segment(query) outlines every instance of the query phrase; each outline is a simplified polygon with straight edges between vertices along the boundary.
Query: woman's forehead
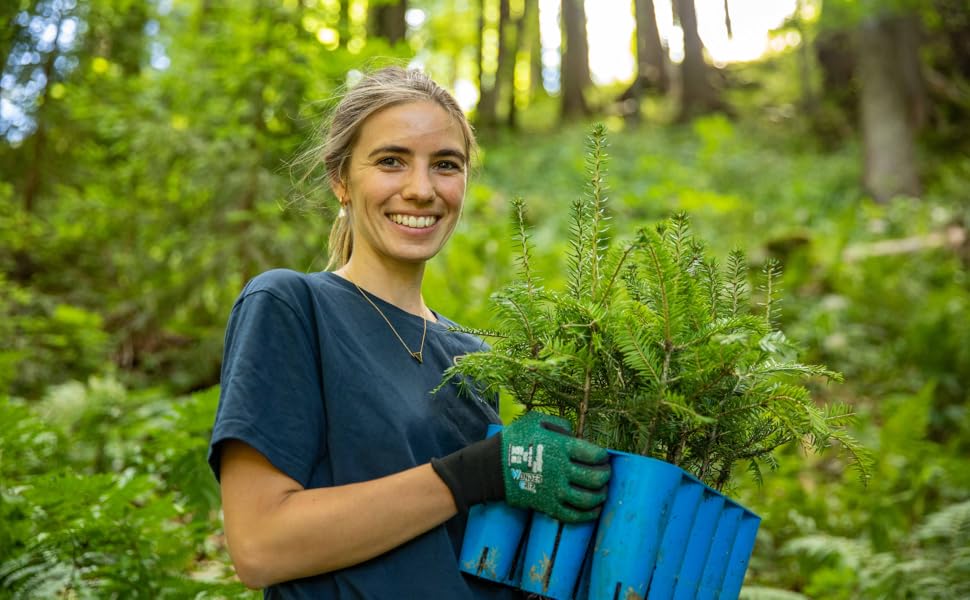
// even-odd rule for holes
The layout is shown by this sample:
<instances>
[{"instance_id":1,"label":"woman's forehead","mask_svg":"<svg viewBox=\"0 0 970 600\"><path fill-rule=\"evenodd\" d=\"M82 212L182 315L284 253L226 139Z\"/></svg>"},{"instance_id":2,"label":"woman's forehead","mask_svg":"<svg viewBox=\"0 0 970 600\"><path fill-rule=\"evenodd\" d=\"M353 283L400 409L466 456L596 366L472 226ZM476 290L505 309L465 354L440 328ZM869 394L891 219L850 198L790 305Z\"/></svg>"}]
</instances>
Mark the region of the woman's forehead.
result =
<instances>
[{"instance_id":1,"label":"woman's forehead","mask_svg":"<svg viewBox=\"0 0 970 600\"><path fill-rule=\"evenodd\" d=\"M456 146L464 152L468 144L463 128L458 119L434 101L420 101L394 105L383 109L370 116L362 125L357 145L358 149L369 151L375 147L394 146L416 150L425 146Z\"/></svg>"}]
</instances>

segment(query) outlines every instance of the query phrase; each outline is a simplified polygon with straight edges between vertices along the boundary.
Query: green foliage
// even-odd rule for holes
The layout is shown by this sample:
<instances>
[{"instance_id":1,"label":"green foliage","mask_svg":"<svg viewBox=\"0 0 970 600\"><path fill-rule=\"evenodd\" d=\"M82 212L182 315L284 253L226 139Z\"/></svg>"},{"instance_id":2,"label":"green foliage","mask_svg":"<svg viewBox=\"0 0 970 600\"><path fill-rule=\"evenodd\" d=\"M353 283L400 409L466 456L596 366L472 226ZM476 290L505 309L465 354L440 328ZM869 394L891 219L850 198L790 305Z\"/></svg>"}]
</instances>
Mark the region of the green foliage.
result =
<instances>
[{"instance_id":1,"label":"green foliage","mask_svg":"<svg viewBox=\"0 0 970 600\"><path fill-rule=\"evenodd\" d=\"M794 346L776 326L780 264L770 259L765 265L760 293L760 314L751 313L747 264L742 252L731 253L724 269L703 253L703 245L693 236L683 213L650 230L642 229L634 241L615 246L608 241L605 129L598 125L587 142L587 191L573 203L570 219L565 293L544 288L531 266L532 249L521 199L513 201L514 241L520 249L518 277L493 298L499 322L499 338L490 351L467 356L445 376L466 376L488 390L504 389L527 410L544 409L575 419L579 434L616 449L658 457L681 466L719 489L726 485L736 462L745 461L760 481L762 465L774 466L773 450L796 440L820 451L837 440L853 458L864 479L869 474L866 455L845 429L852 411L839 403L818 409L801 380L840 377L823 367L798 363Z\"/></svg>"},{"instance_id":2,"label":"green foliage","mask_svg":"<svg viewBox=\"0 0 970 600\"><path fill-rule=\"evenodd\" d=\"M873 597L891 599L922 598L944 600L966 598L970 591L970 501L952 505L928 515L903 542L901 553L876 552L867 540L852 539L825 534L806 535L793 539L783 546L782 553L816 565L812 579L806 590L812 597L838 598Z\"/></svg>"},{"instance_id":3,"label":"green foliage","mask_svg":"<svg viewBox=\"0 0 970 600\"><path fill-rule=\"evenodd\" d=\"M216 556L224 552L214 536L218 531L218 492L205 461L205 448L218 391L177 399L131 396L115 381L94 379L86 386L72 384L53 390L44 402L32 408L8 398L0 399L0 416L6 425L0 432L0 587L7 598L94 597L172 598L193 597L240 597L248 594Z\"/></svg>"},{"instance_id":4,"label":"green foliage","mask_svg":"<svg viewBox=\"0 0 970 600\"><path fill-rule=\"evenodd\" d=\"M886 396L877 414L862 414L863 436L874 455L873 475L867 490L845 485L840 476L841 466L836 458L823 455L810 462L790 452L780 455L780 476L769 479L761 488L737 490L742 500L761 507L764 521L771 528L760 537L750 568L754 579L777 588L802 590L812 598L958 598L966 595L966 508L970 487L965 462L955 443L941 444L928 438L933 390L930 386L915 395Z\"/></svg>"},{"instance_id":5,"label":"green foliage","mask_svg":"<svg viewBox=\"0 0 970 600\"><path fill-rule=\"evenodd\" d=\"M0 596L104 597L121 579L146 573L130 561L144 560L179 596L247 595L232 579L217 516L218 491L202 459L215 401L214 390L186 398L179 393L216 382L226 315L244 280L266 267L320 268L328 223L321 214L290 210L292 181L284 166L311 132L335 90L374 57L414 57L446 84L476 78L477 7L452 0L413 0L427 18L395 49L367 37L359 15L343 23L336 2L176 2L17 0L0 4L5 109L0 128L0 398L0 419ZM671 99L649 98L644 102L645 127L625 130L619 117L606 117L611 131L611 217L600 233L608 266L644 226L686 210L693 235L710 249L691 277L664 280L702 305L741 308L742 316L799 342L799 362L830 365L847 379L837 387L778 373L828 406L846 404L860 417L852 432L876 453L868 490L846 480L847 461L834 448L808 456L797 443L776 449L777 474L760 485L738 476L732 493L764 517L744 597L921 597L945 584L962 591L960 509L970 497L965 458L970 450L970 286L965 249L923 247L894 254L865 253L885 242L926 239L950 227L967 227L966 78L957 57L966 10L959 1L802 2L807 10L794 26L805 43L890 8L916 11L926 28L921 53L930 81L930 128L920 152L925 198L877 207L862 200L860 154L850 116L825 103L814 117L803 93L822 90L809 45L793 48L765 61L729 65L717 72L736 115L704 117L685 127L664 125ZM425 297L436 310L475 329L494 326L490 292L508 290L497 315L513 331L531 301L515 259L526 255L534 294L564 296L563 315L585 324L604 317L604 307L569 297L570 204L582 182L584 124L554 128L559 98L546 96L519 113L527 136L503 131L483 144L481 171L470 182L462 222L425 277ZM592 344L600 349L614 342L607 331L578 327L551 335L543 312L529 336L506 340L531 357L538 335L556 338L520 373L522 378L576 371L562 386L574 405ZM68 494L74 486L87 498L105 497L133 543L127 560L108 512L94 517ZM41 547L43 538L67 539L80 522L96 545L77 561L62 549ZM770 277L786 294L783 302L769 301L764 277L749 277L771 257L785 267ZM703 413L683 411L688 397L669 389L665 408L687 424ZM63 19L74 24L74 40L54 44L43 25ZM518 218L512 244L505 226L517 193L530 208ZM774 353L796 360L789 340L761 337ZM600 88L587 97L606 108L620 92ZM554 407L567 396L537 394L537 400ZM751 335L725 344L734 351L757 339ZM616 370L646 377L616 358ZM832 123L822 136L812 119ZM321 189L310 200L328 201Z\"/></svg>"}]
</instances>

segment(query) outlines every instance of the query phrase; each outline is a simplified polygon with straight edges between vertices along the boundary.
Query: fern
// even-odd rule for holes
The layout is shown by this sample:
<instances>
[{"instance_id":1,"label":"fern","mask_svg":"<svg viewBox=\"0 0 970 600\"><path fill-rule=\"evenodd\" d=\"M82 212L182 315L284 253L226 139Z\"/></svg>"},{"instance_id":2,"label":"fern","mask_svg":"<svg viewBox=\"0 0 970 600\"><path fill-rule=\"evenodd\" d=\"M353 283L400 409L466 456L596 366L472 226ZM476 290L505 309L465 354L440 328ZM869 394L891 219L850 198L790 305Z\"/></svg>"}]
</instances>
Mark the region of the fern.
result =
<instances>
[{"instance_id":1,"label":"fern","mask_svg":"<svg viewBox=\"0 0 970 600\"><path fill-rule=\"evenodd\" d=\"M920 598L955 600L970 597L970 500L949 506L928 516L893 552L875 552L868 539L853 539L821 533L813 533L794 538L781 547L782 556L794 557L815 565L828 565L856 575L854 584L858 597L895 599Z\"/></svg>"},{"instance_id":2,"label":"fern","mask_svg":"<svg viewBox=\"0 0 970 600\"><path fill-rule=\"evenodd\" d=\"M96 380L54 390L44 402L29 407L0 397L0 418L6 426L0 430L0 591L0 596L12 598L122 598L238 597L249 593L227 573L213 574L198 580L185 575L199 570L200 561L213 561L212 532L218 530L218 490L202 458L218 393L215 389L186 398L133 397L114 380ZM67 432L78 422L93 422L103 413L125 419L124 426L99 439ZM61 411L53 418L39 419L34 411L48 412L55 407Z\"/></svg>"}]
</instances>

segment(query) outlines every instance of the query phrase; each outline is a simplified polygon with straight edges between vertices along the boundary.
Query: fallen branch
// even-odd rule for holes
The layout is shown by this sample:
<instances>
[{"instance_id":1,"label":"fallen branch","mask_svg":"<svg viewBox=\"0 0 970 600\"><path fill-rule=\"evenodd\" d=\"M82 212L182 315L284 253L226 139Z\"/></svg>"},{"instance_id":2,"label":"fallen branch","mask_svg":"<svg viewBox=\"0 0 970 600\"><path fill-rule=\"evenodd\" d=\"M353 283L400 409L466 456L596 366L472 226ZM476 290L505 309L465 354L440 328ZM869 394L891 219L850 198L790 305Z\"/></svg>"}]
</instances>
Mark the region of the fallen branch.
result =
<instances>
[{"instance_id":1,"label":"fallen branch","mask_svg":"<svg viewBox=\"0 0 970 600\"><path fill-rule=\"evenodd\" d=\"M959 249L967 242L967 233L965 228L953 224L942 231L933 232L925 235L896 239L883 240L875 242L855 244L848 246L843 252L842 256L845 261L852 262L871 257L913 253L928 249L943 248Z\"/></svg>"}]
</instances>

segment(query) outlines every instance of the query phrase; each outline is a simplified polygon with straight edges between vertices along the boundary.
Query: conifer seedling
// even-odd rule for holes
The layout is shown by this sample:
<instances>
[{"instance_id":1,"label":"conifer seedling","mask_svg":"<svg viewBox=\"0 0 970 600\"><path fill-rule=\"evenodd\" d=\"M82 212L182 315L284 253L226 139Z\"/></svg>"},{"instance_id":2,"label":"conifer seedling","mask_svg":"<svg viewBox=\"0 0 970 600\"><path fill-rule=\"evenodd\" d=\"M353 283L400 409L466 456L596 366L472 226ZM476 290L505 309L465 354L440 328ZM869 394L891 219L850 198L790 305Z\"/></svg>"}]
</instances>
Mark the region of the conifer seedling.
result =
<instances>
[{"instance_id":1,"label":"conifer seedling","mask_svg":"<svg viewBox=\"0 0 970 600\"><path fill-rule=\"evenodd\" d=\"M481 332L493 339L490 350L465 356L444 376L472 382L485 394L503 390L527 410L541 410L571 419L578 435L609 448L661 459L684 469L719 491L728 483L736 464L745 463L759 482L764 466L775 467L774 450L795 440L817 452L836 442L846 451L865 482L869 475L867 454L845 430L853 415L842 403L819 407L804 384L813 379L841 381L841 375L822 366L798 363L796 348L778 327L780 264L770 259L761 270L757 304L753 304L746 257L740 250L732 251L723 264L705 254L704 245L692 234L687 214L676 215L651 228L641 228L631 241L611 242L607 201L605 127L596 125L586 143L586 191L572 204L566 291L547 290L531 265L532 246L522 199L512 201L514 236L518 249L518 269L514 281L492 297L499 321L497 331Z\"/></svg>"}]
</instances>

